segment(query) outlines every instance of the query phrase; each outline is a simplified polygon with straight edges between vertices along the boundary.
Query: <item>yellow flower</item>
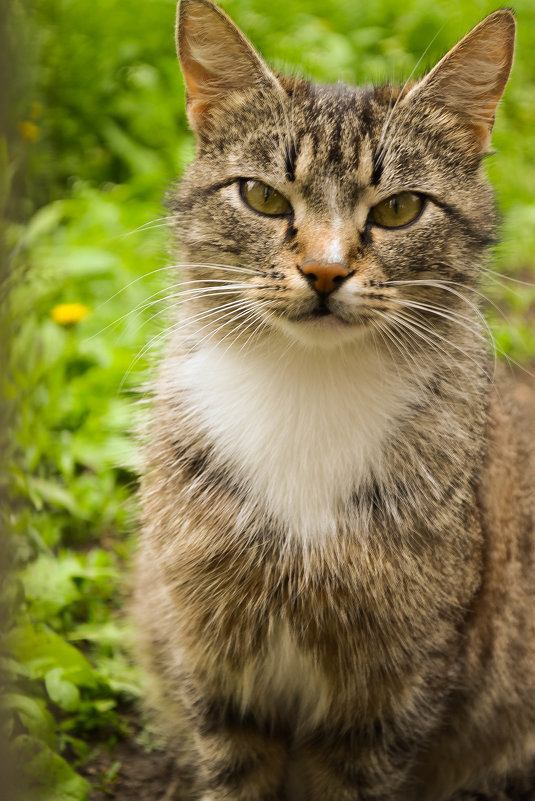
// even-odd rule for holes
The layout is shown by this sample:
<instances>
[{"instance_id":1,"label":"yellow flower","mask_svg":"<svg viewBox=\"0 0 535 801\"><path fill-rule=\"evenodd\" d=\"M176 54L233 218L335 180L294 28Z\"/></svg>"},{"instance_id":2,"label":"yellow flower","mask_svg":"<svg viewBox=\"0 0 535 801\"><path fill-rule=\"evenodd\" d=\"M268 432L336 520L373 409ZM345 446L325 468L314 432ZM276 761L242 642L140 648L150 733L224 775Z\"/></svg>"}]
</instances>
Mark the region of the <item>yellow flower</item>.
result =
<instances>
[{"instance_id":1,"label":"yellow flower","mask_svg":"<svg viewBox=\"0 0 535 801\"><path fill-rule=\"evenodd\" d=\"M29 142L33 142L37 140L39 136L40 130L38 126L33 122L27 120L19 123L19 133L23 139Z\"/></svg>"},{"instance_id":2,"label":"yellow flower","mask_svg":"<svg viewBox=\"0 0 535 801\"><path fill-rule=\"evenodd\" d=\"M51 315L54 322L64 326L68 326L81 321L86 317L89 312L89 308L81 303L72 303L68 304L59 304L52 309Z\"/></svg>"}]
</instances>

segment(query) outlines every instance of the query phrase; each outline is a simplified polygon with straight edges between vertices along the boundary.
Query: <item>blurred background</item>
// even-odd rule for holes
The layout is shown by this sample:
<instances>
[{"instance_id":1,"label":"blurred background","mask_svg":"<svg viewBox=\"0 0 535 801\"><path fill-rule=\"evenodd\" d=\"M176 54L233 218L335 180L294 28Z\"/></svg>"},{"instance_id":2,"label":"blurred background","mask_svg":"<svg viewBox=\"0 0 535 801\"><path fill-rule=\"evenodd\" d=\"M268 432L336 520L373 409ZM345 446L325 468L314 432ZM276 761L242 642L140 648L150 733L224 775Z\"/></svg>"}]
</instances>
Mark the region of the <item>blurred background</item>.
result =
<instances>
[{"instance_id":1,"label":"blurred background","mask_svg":"<svg viewBox=\"0 0 535 801\"><path fill-rule=\"evenodd\" d=\"M169 263L163 194L192 158L193 144L184 115L184 90L174 51L175 0L2 0L0 174L0 256L2 264L0 338L3 393L0 441L4 465L0 489L10 502L3 505L3 525L10 529L10 560L16 570L4 584L0 604L10 621L2 663L6 690L5 717L15 754L38 801L87 799L92 783L109 796L119 791L125 775L124 757L116 758L118 743L135 741L137 749L158 749L157 737L139 722L135 705L141 681L128 655L129 630L120 614L127 592L127 569L135 525L136 458L131 433L135 406L157 349L165 315L165 265ZM498 3L494 0L403 0L376 0L372 3L343 0L227 0L222 4L274 68L289 69L319 80L370 84L404 80L414 67L419 76ZM499 354L525 365L535 361L535 0L518 0L515 5L519 27L517 58L510 83L499 109L493 140L495 153L485 161L503 217L502 238L486 283L487 311Z\"/></svg>"}]
</instances>

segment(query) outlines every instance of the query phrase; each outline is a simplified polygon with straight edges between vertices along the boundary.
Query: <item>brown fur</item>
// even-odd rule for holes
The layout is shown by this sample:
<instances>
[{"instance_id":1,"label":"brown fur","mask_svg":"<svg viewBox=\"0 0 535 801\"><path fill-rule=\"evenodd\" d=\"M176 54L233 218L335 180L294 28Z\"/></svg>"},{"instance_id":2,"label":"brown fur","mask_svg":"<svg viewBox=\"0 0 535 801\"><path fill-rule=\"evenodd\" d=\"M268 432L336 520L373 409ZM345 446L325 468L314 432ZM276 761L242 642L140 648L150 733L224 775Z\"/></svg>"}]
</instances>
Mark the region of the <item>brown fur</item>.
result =
<instances>
[{"instance_id":1,"label":"brown fur","mask_svg":"<svg viewBox=\"0 0 535 801\"><path fill-rule=\"evenodd\" d=\"M197 158L172 200L182 264L184 299L156 384L147 432L142 499L143 530L138 557L135 605L145 662L155 679L155 702L194 799L217 801L438 801L528 799L535 786L535 671L533 470L504 387L492 379L477 298L483 257L494 237L493 202L480 165L512 59L514 21L510 12L496 12L466 37L420 84L369 90L312 86L300 79L272 75L228 17L206 0L181 0L177 40L188 87L188 110L197 135ZM394 231L370 224L369 208L402 190L427 197L420 218ZM291 216L272 218L248 208L237 188L239 179L263 180L290 200ZM319 298L302 267L329 262L330 257L344 266L344 283L326 298ZM328 314L327 326L315 321L319 309ZM340 474L333 484L325 464ZM252 447L240 444L246 430ZM470 82L471 68L482 78Z\"/></svg>"}]
</instances>

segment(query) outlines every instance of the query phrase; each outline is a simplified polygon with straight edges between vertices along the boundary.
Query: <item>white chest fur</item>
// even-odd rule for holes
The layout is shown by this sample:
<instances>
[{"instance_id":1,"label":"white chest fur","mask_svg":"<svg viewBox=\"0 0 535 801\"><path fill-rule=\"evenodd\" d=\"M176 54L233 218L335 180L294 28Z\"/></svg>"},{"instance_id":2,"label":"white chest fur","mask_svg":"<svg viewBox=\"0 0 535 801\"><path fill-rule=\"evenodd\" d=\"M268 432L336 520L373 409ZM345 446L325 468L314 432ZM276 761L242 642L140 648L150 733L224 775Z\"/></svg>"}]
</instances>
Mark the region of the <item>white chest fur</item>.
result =
<instances>
[{"instance_id":1,"label":"white chest fur","mask_svg":"<svg viewBox=\"0 0 535 801\"><path fill-rule=\"evenodd\" d=\"M291 636L288 625L282 622L274 624L268 635L264 652L246 666L240 678L238 694L238 698L243 709L252 709L268 716L275 710L284 715L291 715L297 731L311 730L322 721L328 719L329 710L333 702L333 687L327 680L321 667L313 658L298 647Z\"/></svg>"},{"instance_id":2,"label":"white chest fur","mask_svg":"<svg viewBox=\"0 0 535 801\"><path fill-rule=\"evenodd\" d=\"M408 402L414 399L416 391L407 374L385 357L380 358L372 344L358 343L344 349L311 349L297 345L288 350L288 343L274 339L269 344L247 352L223 346L206 347L194 353L180 367L175 379L187 391L192 414L215 447L216 458L231 466L253 500L260 504L294 536L306 541L314 541L334 533L336 521L349 497L372 473L379 478L383 470L384 444Z\"/></svg>"}]
</instances>

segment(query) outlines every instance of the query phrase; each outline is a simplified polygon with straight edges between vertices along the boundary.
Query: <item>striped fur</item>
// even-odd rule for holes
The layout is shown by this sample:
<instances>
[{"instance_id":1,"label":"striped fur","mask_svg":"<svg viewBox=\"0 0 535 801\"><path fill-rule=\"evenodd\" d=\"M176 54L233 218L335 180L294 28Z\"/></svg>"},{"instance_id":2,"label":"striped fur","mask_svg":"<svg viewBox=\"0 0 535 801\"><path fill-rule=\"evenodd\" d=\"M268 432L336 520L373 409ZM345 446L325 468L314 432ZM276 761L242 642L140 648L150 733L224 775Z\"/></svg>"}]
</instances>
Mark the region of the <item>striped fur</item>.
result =
<instances>
[{"instance_id":1,"label":"striped fur","mask_svg":"<svg viewBox=\"0 0 535 801\"><path fill-rule=\"evenodd\" d=\"M479 278L496 229L493 197L481 169L497 104L511 67L515 20L502 10L484 20L418 84L370 89L317 85L272 73L225 14L206 0L181 0L178 22L178 49L186 79L189 118L197 136L197 157L170 200L181 267L182 294L154 390L147 424L141 497L143 523L136 572L136 612L143 658L154 679L153 700L183 772L185 793L193 801L500 801L535 797L535 670L533 469L504 386L495 382L479 306ZM373 223L371 208L404 190L424 198L420 215L409 224L393 230ZM241 179L263 181L288 199L291 211L280 218L260 214L244 202ZM327 298L318 296L303 270L310 263L343 265L345 278Z\"/></svg>"}]
</instances>

